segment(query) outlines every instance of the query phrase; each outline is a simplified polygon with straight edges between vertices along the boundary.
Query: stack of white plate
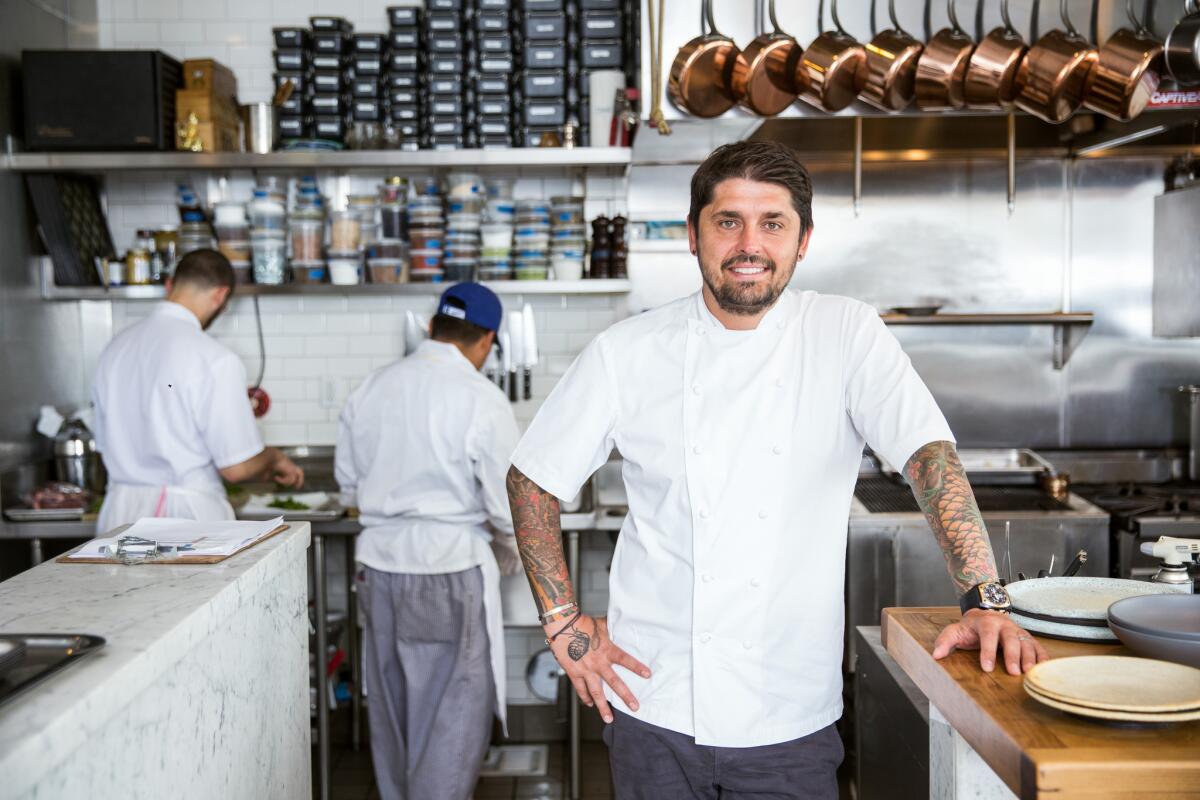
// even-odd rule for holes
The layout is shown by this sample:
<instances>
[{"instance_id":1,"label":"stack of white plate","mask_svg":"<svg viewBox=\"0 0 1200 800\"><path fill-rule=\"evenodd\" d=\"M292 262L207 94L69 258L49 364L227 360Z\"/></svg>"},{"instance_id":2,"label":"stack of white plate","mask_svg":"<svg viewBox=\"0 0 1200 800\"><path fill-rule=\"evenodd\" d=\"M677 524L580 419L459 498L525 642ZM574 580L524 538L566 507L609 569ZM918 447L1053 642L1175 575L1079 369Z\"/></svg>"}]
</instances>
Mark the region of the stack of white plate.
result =
<instances>
[{"instance_id":1,"label":"stack of white plate","mask_svg":"<svg viewBox=\"0 0 1200 800\"><path fill-rule=\"evenodd\" d=\"M1012 620L1027 630L1051 638L1085 642L1117 642L1117 637L1109 628L1107 619L1108 607L1122 599L1143 595L1176 593L1187 590L1164 584L1112 578L1080 577L1030 578L1006 586L1012 602Z\"/></svg>"},{"instance_id":2,"label":"stack of white plate","mask_svg":"<svg viewBox=\"0 0 1200 800\"><path fill-rule=\"evenodd\" d=\"M1125 722L1147 722L1158 723L1181 722L1200 719L1200 670L1179 664L1149 659L1119 656L1082 656L1054 659L1039 663L1024 676L1024 688L1033 699L1046 706L1079 716Z\"/></svg>"}]
</instances>

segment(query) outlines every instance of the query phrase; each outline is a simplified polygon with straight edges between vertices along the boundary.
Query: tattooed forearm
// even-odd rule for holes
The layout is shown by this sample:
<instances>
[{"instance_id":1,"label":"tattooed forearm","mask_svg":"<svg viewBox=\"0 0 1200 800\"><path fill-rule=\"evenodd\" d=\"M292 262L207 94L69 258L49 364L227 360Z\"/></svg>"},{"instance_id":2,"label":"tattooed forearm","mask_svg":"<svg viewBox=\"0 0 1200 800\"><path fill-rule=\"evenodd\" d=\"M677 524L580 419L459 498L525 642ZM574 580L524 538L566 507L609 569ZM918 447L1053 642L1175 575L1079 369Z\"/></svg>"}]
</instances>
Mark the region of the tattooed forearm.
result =
<instances>
[{"instance_id":1,"label":"tattooed forearm","mask_svg":"<svg viewBox=\"0 0 1200 800\"><path fill-rule=\"evenodd\" d=\"M507 486L518 548L539 611L543 612L574 600L561 539L561 520L558 499L543 490L519 471L516 467L511 467L507 477Z\"/></svg>"},{"instance_id":2,"label":"tattooed forearm","mask_svg":"<svg viewBox=\"0 0 1200 800\"><path fill-rule=\"evenodd\" d=\"M963 466L952 443L941 441L929 443L914 453L905 466L905 475L919 505L935 535L946 559L949 572L960 594L981 582L997 580L997 570L986 530Z\"/></svg>"}]
</instances>

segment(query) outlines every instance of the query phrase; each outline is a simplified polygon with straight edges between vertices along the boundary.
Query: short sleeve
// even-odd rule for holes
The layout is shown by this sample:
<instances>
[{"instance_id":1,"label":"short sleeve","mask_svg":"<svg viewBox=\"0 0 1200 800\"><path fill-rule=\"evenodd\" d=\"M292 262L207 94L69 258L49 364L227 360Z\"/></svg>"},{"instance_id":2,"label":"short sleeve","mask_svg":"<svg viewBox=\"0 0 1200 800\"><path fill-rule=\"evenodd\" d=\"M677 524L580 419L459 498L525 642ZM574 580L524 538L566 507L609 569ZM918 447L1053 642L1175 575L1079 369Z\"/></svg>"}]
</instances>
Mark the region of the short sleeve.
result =
<instances>
[{"instance_id":1,"label":"short sleeve","mask_svg":"<svg viewBox=\"0 0 1200 800\"><path fill-rule=\"evenodd\" d=\"M936 402L897 340L872 308L863 306L853 314L845 361L847 365L846 407L855 427L874 451L882 456L897 470L901 470L915 451L933 441L956 441Z\"/></svg>"},{"instance_id":2,"label":"short sleeve","mask_svg":"<svg viewBox=\"0 0 1200 800\"><path fill-rule=\"evenodd\" d=\"M606 338L601 334L582 351L543 404L518 445L512 459L513 465L538 486L566 502L577 496L584 482L606 461L614 446L614 433L618 418L615 381L605 350Z\"/></svg>"},{"instance_id":3,"label":"short sleeve","mask_svg":"<svg viewBox=\"0 0 1200 800\"><path fill-rule=\"evenodd\" d=\"M247 394L247 381L244 367L235 354L226 353L209 365L209 382L197 400L196 416L202 438L217 469L224 469L248 461L264 449Z\"/></svg>"}]
</instances>

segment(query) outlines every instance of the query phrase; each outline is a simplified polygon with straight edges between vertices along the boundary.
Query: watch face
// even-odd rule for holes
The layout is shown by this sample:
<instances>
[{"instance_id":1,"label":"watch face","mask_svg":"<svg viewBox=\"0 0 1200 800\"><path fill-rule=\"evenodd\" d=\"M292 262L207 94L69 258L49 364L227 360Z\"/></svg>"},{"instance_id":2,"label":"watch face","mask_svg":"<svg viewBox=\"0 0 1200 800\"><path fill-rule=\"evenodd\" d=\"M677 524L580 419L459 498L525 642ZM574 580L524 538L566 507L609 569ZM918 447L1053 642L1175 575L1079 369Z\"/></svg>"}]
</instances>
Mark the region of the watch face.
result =
<instances>
[{"instance_id":1,"label":"watch face","mask_svg":"<svg viewBox=\"0 0 1200 800\"><path fill-rule=\"evenodd\" d=\"M987 583L980 587L981 600L985 606L992 607L1000 607L1004 608L1010 606L1010 600L1005 588L997 583Z\"/></svg>"}]
</instances>

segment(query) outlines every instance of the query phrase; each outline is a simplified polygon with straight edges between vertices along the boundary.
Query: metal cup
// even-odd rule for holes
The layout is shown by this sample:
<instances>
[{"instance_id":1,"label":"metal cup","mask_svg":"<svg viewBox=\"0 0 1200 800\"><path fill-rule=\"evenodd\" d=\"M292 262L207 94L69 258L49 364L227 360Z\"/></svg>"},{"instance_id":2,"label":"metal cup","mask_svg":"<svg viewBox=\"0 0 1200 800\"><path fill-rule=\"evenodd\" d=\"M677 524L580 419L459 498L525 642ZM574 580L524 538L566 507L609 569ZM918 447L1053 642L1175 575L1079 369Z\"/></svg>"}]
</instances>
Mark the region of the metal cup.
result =
<instances>
[{"instance_id":1,"label":"metal cup","mask_svg":"<svg viewBox=\"0 0 1200 800\"><path fill-rule=\"evenodd\" d=\"M275 107L270 102L260 102L243 106L244 112L244 141L245 149L249 152L261 154L270 153L275 149L278 133L278 127Z\"/></svg>"}]
</instances>

